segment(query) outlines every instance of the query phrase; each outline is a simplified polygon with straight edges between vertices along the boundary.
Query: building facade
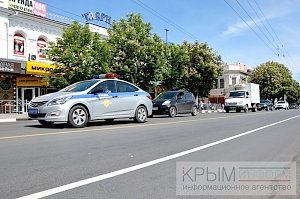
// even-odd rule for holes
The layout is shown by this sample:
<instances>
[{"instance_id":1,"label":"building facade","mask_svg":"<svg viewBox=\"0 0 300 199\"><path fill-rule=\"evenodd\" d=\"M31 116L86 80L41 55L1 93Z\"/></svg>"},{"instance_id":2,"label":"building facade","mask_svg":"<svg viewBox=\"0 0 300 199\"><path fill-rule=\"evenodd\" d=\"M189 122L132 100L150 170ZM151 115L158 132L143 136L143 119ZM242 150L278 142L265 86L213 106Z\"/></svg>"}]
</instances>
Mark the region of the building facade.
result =
<instances>
[{"instance_id":1,"label":"building facade","mask_svg":"<svg viewBox=\"0 0 300 199\"><path fill-rule=\"evenodd\" d=\"M41 3L33 0L20 1L18 0L1 0L0 3L0 87L0 113L19 112L26 112L27 103L34 97L51 92L48 82L45 80L45 76L48 76L55 67L47 58L45 51L48 47L48 42L57 40L55 39L61 36L64 28L68 27L73 20L68 20L64 17L59 18L58 16L47 12L47 5ZM108 37L107 29L93 24L88 24L92 32L98 32L104 38Z\"/></svg>"},{"instance_id":2,"label":"building facade","mask_svg":"<svg viewBox=\"0 0 300 199\"><path fill-rule=\"evenodd\" d=\"M213 103L224 103L225 99L226 96L233 87L234 85L239 84L247 83L247 80L251 72L249 69L248 70L245 64L238 63L232 64L230 64L226 63L223 67L223 74L216 80L215 81L215 88L210 91L209 100Z\"/></svg>"}]
</instances>

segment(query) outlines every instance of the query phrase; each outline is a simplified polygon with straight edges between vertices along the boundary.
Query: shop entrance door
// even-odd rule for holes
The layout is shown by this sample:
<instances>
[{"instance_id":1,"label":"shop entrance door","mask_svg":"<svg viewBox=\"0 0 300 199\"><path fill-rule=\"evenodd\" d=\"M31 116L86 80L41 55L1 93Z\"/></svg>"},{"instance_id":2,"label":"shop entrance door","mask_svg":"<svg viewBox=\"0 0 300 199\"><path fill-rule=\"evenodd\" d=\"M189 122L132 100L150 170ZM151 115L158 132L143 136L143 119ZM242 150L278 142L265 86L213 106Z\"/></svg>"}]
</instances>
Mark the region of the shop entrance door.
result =
<instances>
[{"instance_id":1,"label":"shop entrance door","mask_svg":"<svg viewBox=\"0 0 300 199\"><path fill-rule=\"evenodd\" d=\"M21 88L21 112L27 112L28 103L34 98L40 94L38 93L36 93L36 88Z\"/></svg>"}]
</instances>

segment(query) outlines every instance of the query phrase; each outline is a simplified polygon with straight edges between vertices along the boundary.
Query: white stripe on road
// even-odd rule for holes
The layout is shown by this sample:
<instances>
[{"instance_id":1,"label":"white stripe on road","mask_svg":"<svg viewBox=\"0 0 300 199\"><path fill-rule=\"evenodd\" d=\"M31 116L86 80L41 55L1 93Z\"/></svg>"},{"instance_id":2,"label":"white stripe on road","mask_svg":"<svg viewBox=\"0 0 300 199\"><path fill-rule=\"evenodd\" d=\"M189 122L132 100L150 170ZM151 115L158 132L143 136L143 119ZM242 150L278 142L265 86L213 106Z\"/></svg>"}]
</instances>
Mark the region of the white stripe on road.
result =
<instances>
[{"instance_id":1,"label":"white stripe on road","mask_svg":"<svg viewBox=\"0 0 300 199\"><path fill-rule=\"evenodd\" d=\"M264 126L230 137L214 142L204 145L188 150L178 153L161 158L147 162L133 166L119 170L105 174L97 176L83 180L75 182L58 187L43 191L29 195L18 198L19 199L36 199L41 198L52 195L69 190L86 185L97 182L114 177L134 171L148 167L154 165L170 160L187 155L192 153L197 152L210 147L239 138L246 135L250 134L275 125L300 117L300 115L283 120Z\"/></svg>"}]
</instances>

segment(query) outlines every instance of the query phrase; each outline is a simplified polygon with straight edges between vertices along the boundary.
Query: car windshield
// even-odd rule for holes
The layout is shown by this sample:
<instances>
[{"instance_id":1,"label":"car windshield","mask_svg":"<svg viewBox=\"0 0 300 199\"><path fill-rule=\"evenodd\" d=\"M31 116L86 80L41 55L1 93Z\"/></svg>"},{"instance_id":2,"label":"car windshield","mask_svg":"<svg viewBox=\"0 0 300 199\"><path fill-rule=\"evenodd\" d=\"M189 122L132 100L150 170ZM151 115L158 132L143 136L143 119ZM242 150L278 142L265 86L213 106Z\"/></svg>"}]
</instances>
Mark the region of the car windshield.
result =
<instances>
[{"instance_id":1,"label":"car windshield","mask_svg":"<svg viewBox=\"0 0 300 199\"><path fill-rule=\"evenodd\" d=\"M232 93L231 91L229 97L234 98L244 98L245 96L245 92L243 91L233 91Z\"/></svg>"},{"instance_id":2,"label":"car windshield","mask_svg":"<svg viewBox=\"0 0 300 199\"><path fill-rule=\"evenodd\" d=\"M177 92L165 92L160 94L154 99L173 99L177 94Z\"/></svg>"},{"instance_id":3,"label":"car windshield","mask_svg":"<svg viewBox=\"0 0 300 199\"><path fill-rule=\"evenodd\" d=\"M60 92L80 92L88 89L96 83L100 81L96 79L92 79L94 80L90 80L78 82L71 85L61 90Z\"/></svg>"}]
</instances>

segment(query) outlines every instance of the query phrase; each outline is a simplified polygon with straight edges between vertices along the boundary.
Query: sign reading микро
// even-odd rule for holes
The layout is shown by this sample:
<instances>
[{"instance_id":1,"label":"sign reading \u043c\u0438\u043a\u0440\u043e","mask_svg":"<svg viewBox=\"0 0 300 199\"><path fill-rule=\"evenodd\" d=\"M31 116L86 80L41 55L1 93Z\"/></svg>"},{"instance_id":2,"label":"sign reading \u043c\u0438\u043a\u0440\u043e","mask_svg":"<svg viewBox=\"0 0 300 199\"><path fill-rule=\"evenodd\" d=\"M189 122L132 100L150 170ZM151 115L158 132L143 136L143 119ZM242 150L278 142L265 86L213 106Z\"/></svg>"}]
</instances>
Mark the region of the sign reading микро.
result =
<instances>
[{"instance_id":1,"label":"sign reading \u043c\u0438\u043a\u0440\u043e","mask_svg":"<svg viewBox=\"0 0 300 199\"><path fill-rule=\"evenodd\" d=\"M86 19L87 22L90 21L96 20L105 22L106 23L110 25L111 25L111 17L103 13L98 12L92 13L94 12L88 12L81 15Z\"/></svg>"},{"instance_id":2,"label":"sign reading \u043c\u0438\u043a\u0440\u043e","mask_svg":"<svg viewBox=\"0 0 300 199\"><path fill-rule=\"evenodd\" d=\"M33 14L39 16L46 17L47 13L47 5L36 1L34 0L9 0L9 2L8 7L11 9L25 12L31 14Z\"/></svg>"},{"instance_id":3,"label":"sign reading \u043c\u0438\u043a\u0440\u043e","mask_svg":"<svg viewBox=\"0 0 300 199\"><path fill-rule=\"evenodd\" d=\"M20 74L21 72L21 63L14 62L2 60L0 60L0 72L7 73L13 73Z\"/></svg>"}]
</instances>

